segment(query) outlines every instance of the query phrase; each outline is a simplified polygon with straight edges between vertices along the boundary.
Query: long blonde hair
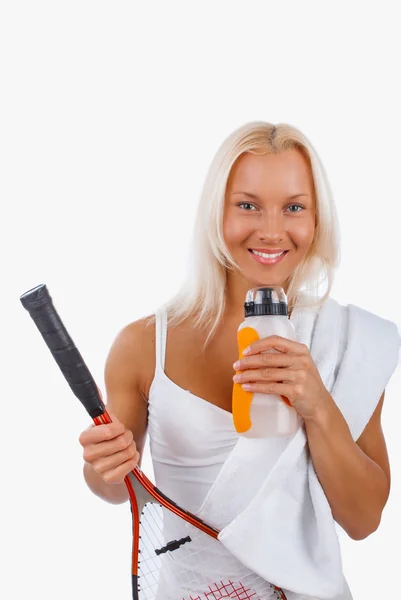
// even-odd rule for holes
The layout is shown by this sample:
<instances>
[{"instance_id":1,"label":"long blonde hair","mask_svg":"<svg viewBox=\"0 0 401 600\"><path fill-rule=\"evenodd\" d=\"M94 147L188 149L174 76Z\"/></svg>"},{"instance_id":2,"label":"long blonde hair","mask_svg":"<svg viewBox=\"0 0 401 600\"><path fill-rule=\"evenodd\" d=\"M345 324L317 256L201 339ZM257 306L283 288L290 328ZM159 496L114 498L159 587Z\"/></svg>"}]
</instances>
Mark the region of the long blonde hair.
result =
<instances>
[{"instance_id":1,"label":"long blonde hair","mask_svg":"<svg viewBox=\"0 0 401 600\"><path fill-rule=\"evenodd\" d=\"M338 220L327 176L318 154L304 134L292 125L281 123L276 125L266 122L250 122L235 130L220 146L209 168L199 202L194 231L189 271L182 287L176 295L165 304L171 325L176 325L193 316L195 326L211 328L207 340L212 336L224 312L227 269L239 268L226 247L223 237L223 213L227 181L235 161L244 153L262 154L277 153L294 148L299 149L309 160L313 178L316 203L316 226L314 239L307 255L288 280L287 293L288 303L291 310L300 296L308 298L308 305L321 305L330 293L333 284L334 272L339 262L339 233ZM319 287L326 282L326 290L323 295L319 295Z\"/></svg>"}]
</instances>

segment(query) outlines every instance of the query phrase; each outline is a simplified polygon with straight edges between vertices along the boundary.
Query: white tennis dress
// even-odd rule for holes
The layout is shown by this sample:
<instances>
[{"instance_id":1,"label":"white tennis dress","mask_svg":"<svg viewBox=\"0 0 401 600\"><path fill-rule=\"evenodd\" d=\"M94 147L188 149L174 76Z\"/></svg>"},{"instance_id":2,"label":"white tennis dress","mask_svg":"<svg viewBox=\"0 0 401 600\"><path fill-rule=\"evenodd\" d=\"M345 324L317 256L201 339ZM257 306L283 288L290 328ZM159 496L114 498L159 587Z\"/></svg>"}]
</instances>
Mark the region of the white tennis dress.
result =
<instances>
[{"instance_id":1,"label":"white tennis dress","mask_svg":"<svg viewBox=\"0 0 401 600\"><path fill-rule=\"evenodd\" d=\"M234 427L232 414L185 390L168 378L164 371L167 327L167 319L164 310L156 314L156 364L155 375L149 392L149 415L148 424L149 440L156 482L159 488L181 506L195 513L200 507L226 459L238 440L238 435Z\"/></svg>"}]
</instances>

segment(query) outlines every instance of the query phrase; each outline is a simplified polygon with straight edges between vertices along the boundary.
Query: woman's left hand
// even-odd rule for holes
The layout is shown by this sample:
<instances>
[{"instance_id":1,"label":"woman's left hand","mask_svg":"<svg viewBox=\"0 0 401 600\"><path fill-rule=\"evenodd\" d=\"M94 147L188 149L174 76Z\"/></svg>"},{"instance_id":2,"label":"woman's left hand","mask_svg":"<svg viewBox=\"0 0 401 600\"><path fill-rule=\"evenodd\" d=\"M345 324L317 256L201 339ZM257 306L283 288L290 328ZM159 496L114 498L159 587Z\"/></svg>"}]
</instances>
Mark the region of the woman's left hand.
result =
<instances>
[{"instance_id":1,"label":"woman's left hand","mask_svg":"<svg viewBox=\"0 0 401 600\"><path fill-rule=\"evenodd\" d=\"M315 420L333 401L330 394L322 381L317 368L306 345L278 336L270 336L255 342L249 346L249 352L244 351L244 357L232 365L237 372L233 378L235 382L241 384L245 390L253 393L272 394L285 397L301 417L306 421Z\"/></svg>"}]
</instances>

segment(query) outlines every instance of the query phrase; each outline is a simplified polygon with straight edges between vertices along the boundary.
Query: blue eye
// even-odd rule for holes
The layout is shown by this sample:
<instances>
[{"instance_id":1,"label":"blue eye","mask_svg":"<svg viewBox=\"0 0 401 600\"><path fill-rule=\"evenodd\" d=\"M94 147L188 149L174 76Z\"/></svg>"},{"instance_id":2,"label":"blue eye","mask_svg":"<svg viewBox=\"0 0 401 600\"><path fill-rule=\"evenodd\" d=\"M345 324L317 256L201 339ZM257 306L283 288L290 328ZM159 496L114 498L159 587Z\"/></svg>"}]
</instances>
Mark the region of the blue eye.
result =
<instances>
[{"instance_id":1,"label":"blue eye","mask_svg":"<svg viewBox=\"0 0 401 600\"><path fill-rule=\"evenodd\" d=\"M289 210L289 212L297 213L302 211L301 210L305 208L305 207L299 204L293 204L288 207L288 209L292 208L301 209L299 210Z\"/></svg>"},{"instance_id":2,"label":"blue eye","mask_svg":"<svg viewBox=\"0 0 401 600\"><path fill-rule=\"evenodd\" d=\"M239 207L244 208L244 210L248 211L253 210L257 210L255 206L252 204L248 202L243 202L238 204Z\"/></svg>"}]
</instances>

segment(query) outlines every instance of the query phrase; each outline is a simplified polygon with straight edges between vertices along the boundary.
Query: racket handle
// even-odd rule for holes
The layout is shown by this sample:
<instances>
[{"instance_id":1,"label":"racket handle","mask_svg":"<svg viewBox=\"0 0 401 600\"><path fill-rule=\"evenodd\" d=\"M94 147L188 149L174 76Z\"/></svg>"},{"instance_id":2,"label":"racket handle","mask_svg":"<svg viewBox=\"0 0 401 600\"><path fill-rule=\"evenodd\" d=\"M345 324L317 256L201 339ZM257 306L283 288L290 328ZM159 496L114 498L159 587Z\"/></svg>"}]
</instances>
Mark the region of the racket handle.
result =
<instances>
[{"instance_id":1,"label":"racket handle","mask_svg":"<svg viewBox=\"0 0 401 600\"><path fill-rule=\"evenodd\" d=\"M61 320L53 304L52 299L45 284L41 284L23 294L20 298L23 307L28 311L74 394L81 402L90 416L94 419L105 412L105 407L96 384L81 355L72 340Z\"/></svg>"}]
</instances>

